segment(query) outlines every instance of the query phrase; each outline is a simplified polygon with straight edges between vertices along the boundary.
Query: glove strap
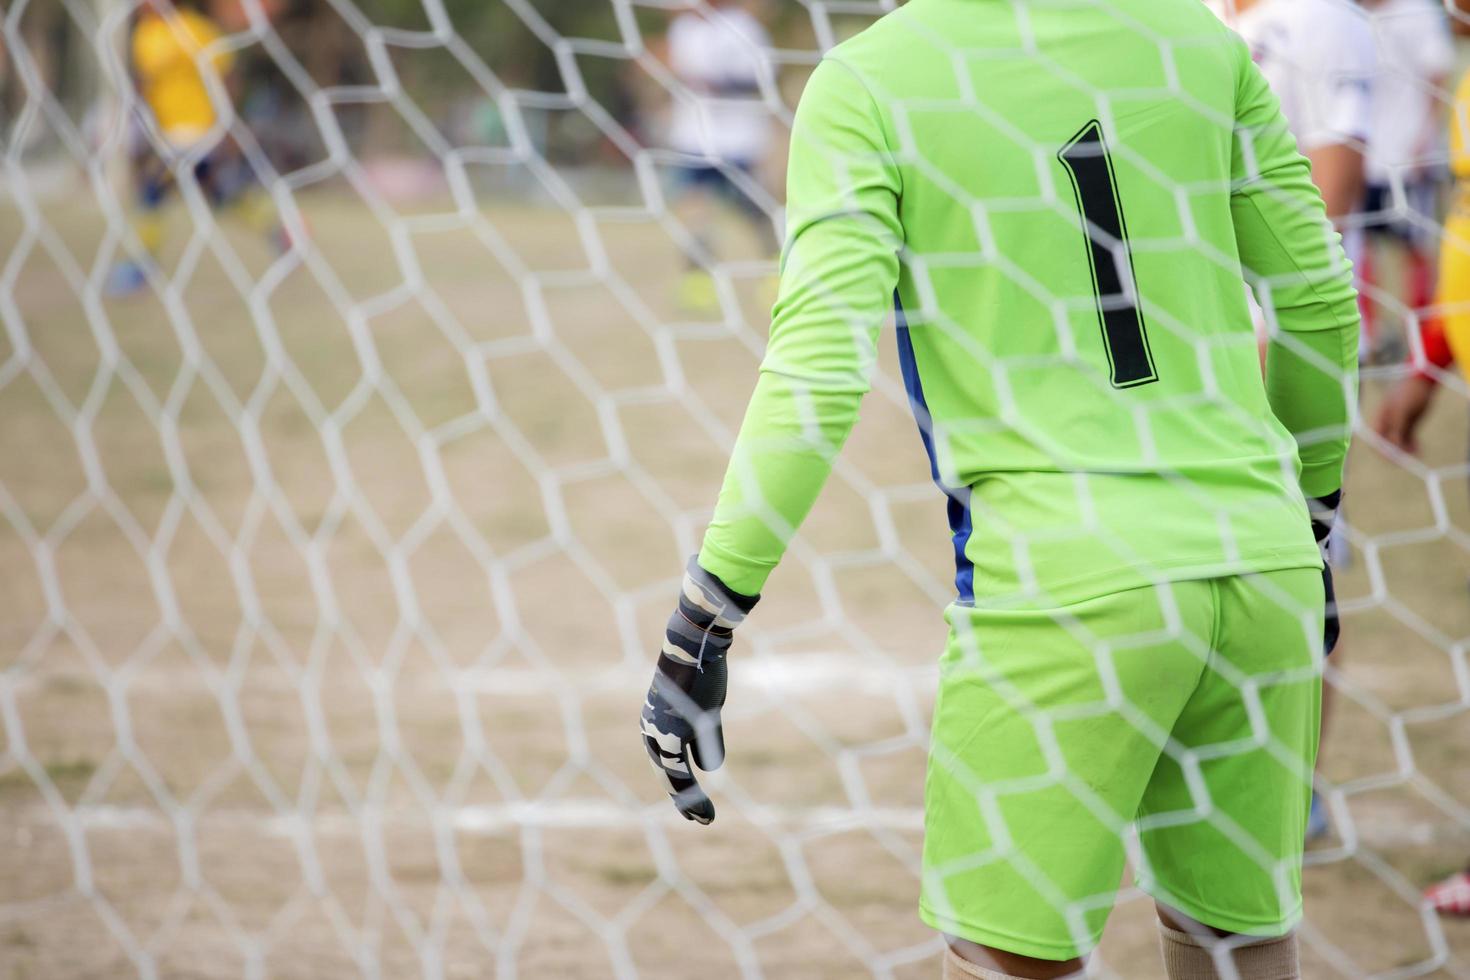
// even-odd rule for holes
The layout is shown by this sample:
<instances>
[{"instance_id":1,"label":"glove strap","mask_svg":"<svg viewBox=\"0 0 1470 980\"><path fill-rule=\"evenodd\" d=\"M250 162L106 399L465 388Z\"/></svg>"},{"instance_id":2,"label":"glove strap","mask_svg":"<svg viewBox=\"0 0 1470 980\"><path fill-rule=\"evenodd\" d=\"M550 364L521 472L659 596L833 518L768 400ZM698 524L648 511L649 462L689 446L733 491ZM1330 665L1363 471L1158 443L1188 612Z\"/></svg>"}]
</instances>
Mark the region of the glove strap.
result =
<instances>
[{"instance_id":1,"label":"glove strap","mask_svg":"<svg viewBox=\"0 0 1470 980\"><path fill-rule=\"evenodd\" d=\"M1328 495L1307 499L1308 507L1316 539L1320 542L1329 534L1335 522L1342 499L1342 491L1338 490Z\"/></svg>"},{"instance_id":2,"label":"glove strap","mask_svg":"<svg viewBox=\"0 0 1470 980\"><path fill-rule=\"evenodd\" d=\"M1308 506L1314 538L1325 561L1327 557L1328 541L1336 521L1342 498L1341 489L1321 497L1308 498Z\"/></svg>"},{"instance_id":3,"label":"glove strap","mask_svg":"<svg viewBox=\"0 0 1470 980\"><path fill-rule=\"evenodd\" d=\"M706 658L723 655L729 648L735 627L740 624L759 598L742 595L731 590L716 576L702 569L695 558L691 558L683 582L678 607L668 622L661 658L661 668L667 672L673 665L701 668Z\"/></svg>"},{"instance_id":4,"label":"glove strap","mask_svg":"<svg viewBox=\"0 0 1470 980\"><path fill-rule=\"evenodd\" d=\"M679 606L680 613L697 629L710 632L722 632L727 636L738 626L760 598L742 595L731 590L716 576L700 567L696 558L691 558L683 581Z\"/></svg>"}]
</instances>

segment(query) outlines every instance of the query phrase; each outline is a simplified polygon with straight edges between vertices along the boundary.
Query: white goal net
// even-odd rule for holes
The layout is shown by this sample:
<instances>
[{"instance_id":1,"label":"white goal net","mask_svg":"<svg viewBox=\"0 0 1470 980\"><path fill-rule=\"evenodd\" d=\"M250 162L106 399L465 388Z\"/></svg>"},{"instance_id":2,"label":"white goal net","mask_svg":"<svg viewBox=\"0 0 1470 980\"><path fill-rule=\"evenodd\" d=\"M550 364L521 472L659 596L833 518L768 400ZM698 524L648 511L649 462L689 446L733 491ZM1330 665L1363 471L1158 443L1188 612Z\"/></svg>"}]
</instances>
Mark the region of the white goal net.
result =
<instances>
[{"instance_id":1,"label":"white goal net","mask_svg":"<svg viewBox=\"0 0 1470 980\"><path fill-rule=\"evenodd\" d=\"M0 977L935 977L942 942L916 918L925 756L954 557L889 336L851 445L733 650L725 768L702 777L721 810L712 828L681 821L648 768L635 719L686 557L697 549L765 342L781 216L783 147L805 79L824 51L898 5L896 0L777 0L749 5L767 40L743 43L760 69L739 95L770 141L762 157L693 176L669 141L681 108L701 99L668 50L673 17L715 18L710 3L663 0L226 0L204 6L119 0L7 0L0 14ZM1432 911L1421 893L1470 861L1470 505L1466 386L1453 366L1429 369L1439 388L1413 454L1394 447L1370 425L1387 391L1426 361L1420 323L1438 314L1399 238L1375 236L1364 290L1374 314L1338 584L1346 649L1325 669L1332 699L1318 783L1328 826L1307 852L1303 964L1308 976L1470 976L1470 926ZM1150 902L1128 875L1092 970L1095 976L1159 976ZM204 110L147 71L147 48L187 48L208 94ZM1409 221L1431 259L1447 233L1447 185ZM1454 74L1422 91L1450 127ZM1410 211L1398 176L1381 211ZM1432 142L1427 170L1445 170L1445 146ZM164 32L140 42L147 18L161 16Z\"/></svg>"}]
</instances>

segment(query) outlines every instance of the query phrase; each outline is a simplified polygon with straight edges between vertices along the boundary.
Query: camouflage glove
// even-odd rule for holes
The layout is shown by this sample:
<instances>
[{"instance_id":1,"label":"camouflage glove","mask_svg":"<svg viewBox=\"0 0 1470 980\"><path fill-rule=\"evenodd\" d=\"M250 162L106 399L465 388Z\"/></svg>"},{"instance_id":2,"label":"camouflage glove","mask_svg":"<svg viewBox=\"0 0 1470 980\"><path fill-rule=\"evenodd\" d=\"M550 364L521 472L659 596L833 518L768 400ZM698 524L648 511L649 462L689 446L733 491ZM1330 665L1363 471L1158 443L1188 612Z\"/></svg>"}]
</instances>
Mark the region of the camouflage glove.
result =
<instances>
[{"instance_id":1,"label":"camouflage glove","mask_svg":"<svg viewBox=\"0 0 1470 980\"><path fill-rule=\"evenodd\" d=\"M727 668L726 657L735 628L760 598L738 595L690 559L678 606L668 622L662 649L642 711L640 725L645 746L654 768L663 776L675 805L684 818L708 825L715 817L715 807L697 782L690 767L691 747L694 763L709 772L723 763L724 747L720 715L726 696Z\"/></svg>"},{"instance_id":2,"label":"camouflage glove","mask_svg":"<svg viewBox=\"0 0 1470 980\"><path fill-rule=\"evenodd\" d=\"M1342 495L1340 490L1326 496L1308 499L1308 503L1313 533L1323 560L1323 582L1326 601L1324 633L1324 656L1332 653L1339 639L1340 627L1329 555L1329 541L1335 522Z\"/></svg>"}]
</instances>

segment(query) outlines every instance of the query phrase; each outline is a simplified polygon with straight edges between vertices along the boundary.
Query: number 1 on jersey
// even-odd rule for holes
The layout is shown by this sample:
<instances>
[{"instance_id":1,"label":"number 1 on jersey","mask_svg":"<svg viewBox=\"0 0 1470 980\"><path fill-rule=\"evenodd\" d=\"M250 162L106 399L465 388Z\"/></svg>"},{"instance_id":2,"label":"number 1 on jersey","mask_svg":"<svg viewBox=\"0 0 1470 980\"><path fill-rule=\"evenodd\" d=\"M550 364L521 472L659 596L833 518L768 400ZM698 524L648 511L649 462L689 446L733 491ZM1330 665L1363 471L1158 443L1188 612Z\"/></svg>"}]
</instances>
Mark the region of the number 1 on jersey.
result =
<instances>
[{"instance_id":1,"label":"number 1 on jersey","mask_svg":"<svg viewBox=\"0 0 1470 980\"><path fill-rule=\"evenodd\" d=\"M1137 285L1124 217L1112 165L1099 121L1091 120L1057 154L1070 175L1089 244L1089 262L1103 339L1111 369L1111 384L1121 389L1158 381L1150 350L1143 315L1137 299Z\"/></svg>"}]
</instances>

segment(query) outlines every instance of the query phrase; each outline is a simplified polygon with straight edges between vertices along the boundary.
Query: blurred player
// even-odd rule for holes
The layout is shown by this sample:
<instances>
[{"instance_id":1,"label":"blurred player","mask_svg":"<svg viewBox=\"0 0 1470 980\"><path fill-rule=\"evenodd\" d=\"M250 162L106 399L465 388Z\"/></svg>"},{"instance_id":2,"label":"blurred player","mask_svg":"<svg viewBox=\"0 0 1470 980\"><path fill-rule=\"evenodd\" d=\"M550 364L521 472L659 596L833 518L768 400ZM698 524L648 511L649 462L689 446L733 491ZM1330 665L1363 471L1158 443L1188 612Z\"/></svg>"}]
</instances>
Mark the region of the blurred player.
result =
<instances>
[{"instance_id":1,"label":"blurred player","mask_svg":"<svg viewBox=\"0 0 1470 980\"><path fill-rule=\"evenodd\" d=\"M1420 344L1422 355L1416 353L1410 361L1411 371L1386 392L1374 417L1373 426L1376 433L1399 450L1411 454L1419 453L1418 429L1433 400L1438 384L1438 374L1451 366L1456 359L1449 342L1446 326L1453 327L1462 338L1470 334L1470 260L1470 239L1463 240L1468 254L1459 257L1450 253L1461 249L1450 234L1455 217L1447 219L1445 239L1441 248L1441 266L1436 306L1445 315L1424 319L1420 324ZM1462 216L1460 233L1470 234Z\"/></svg>"},{"instance_id":2,"label":"blurred player","mask_svg":"<svg viewBox=\"0 0 1470 980\"><path fill-rule=\"evenodd\" d=\"M741 0L713 0L701 10L689 10L674 18L667 35L668 59L683 89L674 99L668 142L681 156L677 209L681 221L695 236L697 246L679 286L680 304L693 309L711 309L717 304L714 285L705 268L718 257L718 199L730 201L751 224L763 247L774 250L777 244L772 222L754 195L761 193L758 169L771 150L772 117L761 96L761 82L770 71L766 58L771 42L765 28Z\"/></svg>"},{"instance_id":3,"label":"blurred player","mask_svg":"<svg viewBox=\"0 0 1470 980\"><path fill-rule=\"evenodd\" d=\"M1470 869L1455 874L1426 891L1425 898L1431 908L1444 915L1470 917Z\"/></svg>"},{"instance_id":4,"label":"blurred player","mask_svg":"<svg viewBox=\"0 0 1470 980\"><path fill-rule=\"evenodd\" d=\"M1248 43L1253 58L1277 95L1300 150L1312 164L1312 178L1321 191L1329 216L1340 223L1359 209L1366 182L1366 151L1372 124L1372 81L1376 68L1375 42L1364 14L1349 0L1212 0L1211 5Z\"/></svg>"},{"instance_id":5,"label":"blurred player","mask_svg":"<svg viewBox=\"0 0 1470 980\"><path fill-rule=\"evenodd\" d=\"M1431 403L1437 386L1436 373L1457 361L1470 378L1470 264L1470 151L1465 128L1470 124L1470 72L1460 79L1449 124L1450 164L1454 182L1450 210L1445 219L1440 248L1436 317L1428 318L1421 323L1422 360L1417 356L1412 363L1413 371L1387 392L1374 419L1375 431L1403 452L1418 453L1417 431Z\"/></svg>"},{"instance_id":6,"label":"blurred player","mask_svg":"<svg viewBox=\"0 0 1470 980\"><path fill-rule=\"evenodd\" d=\"M1335 642L1329 575L1319 550L1339 499L1355 389L1360 320L1348 262L1276 99L1245 45L1196 0L1114 0L1097 6L913 0L827 54L804 91L791 136L787 241L767 352L702 550L689 564L640 719L645 746L680 814L704 824L716 816L690 765L719 766L729 644L818 495L857 416L888 310L896 304L901 368L935 480L944 492L957 567L927 775L921 918L948 937L947 977L1051 979L1077 972L1102 933L1125 863L1124 836L1138 829L1137 883L1157 899L1170 978L1244 977L1296 978L1303 838L1319 730L1320 658ZM1275 325L1263 379L1241 271L1256 285Z\"/></svg>"},{"instance_id":7,"label":"blurred player","mask_svg":"<svg viewBox=\"0 0 1470 980\"><path fill-rule=\"evenodd\" d=\"M222 36L216 22L185 0L148 0L140 9L131 36L130 65L156 140L139 139L133 163L133 182L137 199L133 228L150 260L157 258L165 230L163 207L175 183L175 169L209 137L218 119L205 73L212 74L221 86L234 61L227 51L204 52ZM275 248L285 248L285 235L264 195L256 191L249 169L230 144L220 143L194 165L194 175L215 206L233 205L251 225L268 234ZM110 295L126 295L146 286L147 270L141 263L127 259L112 270L108 285Z\"/></svg>"},{"instance_id":8,"label":"blurred player","mask_svg":"<svg viewBox=\"0 0 1470 980\"><path fill-rule=\"evenodd\" d=\"M1428 0L1370 0L1366 3L1376 43L1379 68L1375 76L1371 139L1367 160L1367 187L1364 207L1370 240L1359 265L1360 276L1384 289L1394 278L1403 282L1402 299L1411 310L1424 311L1433 301L1434 274L1429 231L1438 219L1438 194L1442 183L1443 113L1442 93L1454 64L1455 55L1443 7ZM1380 334L1371 317L1377 303L1366 302L1365 330L1378 351L1397 344L1397 337ZM1404 266L1400 276L1384 276L1382 267L1389 258Z\"/></svg>"}]
</instances>

